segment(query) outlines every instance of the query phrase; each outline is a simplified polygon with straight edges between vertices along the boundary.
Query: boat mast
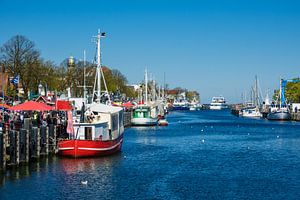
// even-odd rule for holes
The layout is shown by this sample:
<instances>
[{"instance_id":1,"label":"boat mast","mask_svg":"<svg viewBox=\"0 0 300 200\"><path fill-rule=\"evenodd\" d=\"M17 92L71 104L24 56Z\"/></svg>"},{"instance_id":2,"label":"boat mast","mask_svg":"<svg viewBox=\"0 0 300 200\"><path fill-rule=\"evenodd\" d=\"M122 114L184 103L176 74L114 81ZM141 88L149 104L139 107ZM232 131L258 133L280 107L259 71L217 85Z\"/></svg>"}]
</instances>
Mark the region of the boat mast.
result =
<instances>
[{"instance_id":1,"label":"boat mast","mask_svg":"<svg viewBox=\"0 0 300 200\"><path fill-rule=\"evenodd\" d=\"M100 46L101 48L100 44L101 36L100 29L98 29L97 42L97 68L96 72L97 80L97 102L100 103L101 93L101 71L100 73L101 65L101 58L100 60L101 53Z\"/></svg>"},{"instance_id":2,"label":"boat mast","mask_svg":"<svg viewBox=\"0 0 300 200\"><path fill-rule=\"evenodd\" d=\"M258 91L258 86L257 75L255 75L255 106L258 106L259 102Z\"/></svg>"},{"instance_id":3,"label":"boat mast","mask_svg":"<svg viewBox=\"0 0 300 200\"><path fill-rule=\"evenodd\" d=\"M98 38L96 39L97 53L97 64L95 80L94 90L93 94L97 93L96 94L97 97L96 102L100 103L101 97L101 76L102 74L104 85L107 93L108 95L108 92L104 76L102 69L101 60L101 44L100 46L101 41L101 37L105 37L105 32L100 32L100 29L98 29L98 35L94 37ZM97 90L95 89L96 83L97 81ZM109 94L108 97L108 98L110 102Z\"/></svg>"},{"instance_id":4,"label":"boat mast","mask_svg":"<svg viewBox=\"0 0 300 200\"><path fill-rule=\"evenodd\" d=\"M278 108L281 108L283 102L282 101L282 79L280 79L280 88L279 95L280 103L280 107Z\"/></svg>"},{"instance_id":5,"label":"boat mast","mask_svg":"<svg viewBox=\"0 0 300 200\"><path fill-rule=\"evenodd\" d=\"M145 104L147 104L148 100L148 81L147 72L147 68L145 71Z\"/></svg>"},{"instance_id":6,"label":"boat mast","mask_svg":"<svg viewBox=\"0 0 300 200\"><path fill-rule=\"evenodd\" d=\"M83 93L84 97L84 103L86 106L86 52L84 49L84 61L83 66L84 64L83 68L84 66L84 87L83 85L84 89L84 95Z\"/></svg>"}]
</instances>

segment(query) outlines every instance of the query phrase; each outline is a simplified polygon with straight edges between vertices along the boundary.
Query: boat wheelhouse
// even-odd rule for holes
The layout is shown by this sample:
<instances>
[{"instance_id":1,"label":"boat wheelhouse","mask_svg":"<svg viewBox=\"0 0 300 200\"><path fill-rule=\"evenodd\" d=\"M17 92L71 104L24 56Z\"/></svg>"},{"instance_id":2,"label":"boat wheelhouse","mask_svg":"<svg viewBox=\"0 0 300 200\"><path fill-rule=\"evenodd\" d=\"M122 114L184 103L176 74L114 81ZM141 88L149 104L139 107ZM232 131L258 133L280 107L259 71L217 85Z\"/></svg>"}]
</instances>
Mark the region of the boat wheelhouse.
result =
<instances>
[{"instance_id":1,"label":"boat wheelhouse","mask_svg":"<svg viewBox=\"0 0 300 200\"><path fill-rule=\"evenodd\" d=\"M146 105L138 105L133 111L133 117L131 121L132 125L139 126L153 126L157 125L157 117L153 117L153 114L151 114L151 107Z\"/></svg>"}]
</instances>

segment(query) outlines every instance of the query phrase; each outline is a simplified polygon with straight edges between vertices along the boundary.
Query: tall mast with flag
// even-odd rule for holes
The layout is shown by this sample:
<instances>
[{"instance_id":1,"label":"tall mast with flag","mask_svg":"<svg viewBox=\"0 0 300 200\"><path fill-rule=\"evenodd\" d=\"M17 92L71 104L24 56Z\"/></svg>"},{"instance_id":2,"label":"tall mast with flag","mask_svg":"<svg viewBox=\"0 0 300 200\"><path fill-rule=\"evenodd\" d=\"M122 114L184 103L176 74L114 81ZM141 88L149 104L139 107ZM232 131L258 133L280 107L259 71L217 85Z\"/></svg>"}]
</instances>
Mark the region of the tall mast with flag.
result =
<instances>
[{"instance_id":1,"label":"tall mast with flag","mask_svg":"<svg viewBox=\"0 0 300 200\"><path fill-rule=\"evenodd\" d=\"M96 42L97 46L97 61L96 76L97 80L96 78L97 84L97 92L95 91L95 87L94 90L94 95L95 93L96 92L97 99L97 102L100 103L101 97L101 47L100 42L101 44L101 38L106 36L105 32L100 33L100 29L99 28Z\"/></svg>"}]
</instances>

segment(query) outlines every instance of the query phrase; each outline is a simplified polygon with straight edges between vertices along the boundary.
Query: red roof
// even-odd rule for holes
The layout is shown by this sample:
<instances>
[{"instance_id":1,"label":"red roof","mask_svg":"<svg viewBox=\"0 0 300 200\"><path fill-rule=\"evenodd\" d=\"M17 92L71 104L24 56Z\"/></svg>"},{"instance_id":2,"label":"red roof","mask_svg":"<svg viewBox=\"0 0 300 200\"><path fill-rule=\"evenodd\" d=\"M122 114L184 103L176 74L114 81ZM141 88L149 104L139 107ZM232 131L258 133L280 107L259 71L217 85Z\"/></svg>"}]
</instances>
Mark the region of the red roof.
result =
<instances>
[{"instance_id":1,"label":"red roof","mask_svg":"<svg viewBox=\"0 0 300 200\"><path fill-rule=\"evenodd\" d=\"M36 110L37 111L46 111L53 110L53 107L46 105L46 104L33 101L29 101L25 102L21 104L19 104L10 108L9 109L9 110L20 111Z\"/></svg>"},{"instance_id":2,"label":"red roof","mask_svg":"<svg viewBox=\"0 0 300 200\"><path fill-rule=\"evenodd\" d=\"M167 90L166 93L172 95L177 95L179 92L179 90L178 90L172 89L174 90Z\"/></svg>"},{"instance_id":3,"label":"red roof","mask_svg":"<svg viewBox=\"0 0 300 200\"><path fill-rule=\"evenodd\" d=\"M56 110L67 111L72 110L73 108L69 101L59 100L56 101L56 107L55 105Z\"/></svg>"}]
</instances>

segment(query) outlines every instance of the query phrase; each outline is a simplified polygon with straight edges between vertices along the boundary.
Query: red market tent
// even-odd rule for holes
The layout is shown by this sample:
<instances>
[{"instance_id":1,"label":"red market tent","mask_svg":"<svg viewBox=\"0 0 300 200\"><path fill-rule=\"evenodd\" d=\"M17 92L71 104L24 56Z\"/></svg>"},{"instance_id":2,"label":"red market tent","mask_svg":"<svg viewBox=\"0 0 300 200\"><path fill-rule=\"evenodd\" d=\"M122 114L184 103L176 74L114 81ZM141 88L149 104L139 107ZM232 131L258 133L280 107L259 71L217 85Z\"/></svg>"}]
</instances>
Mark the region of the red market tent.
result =
<instances>
[{"instance_id":1,"label":"red market tent","mask_svg":"<svg viewBox=\"0 0 300 200\"><path fill-rule=\"evenodd\" d=\"M122 103L122 107L131 108L135 106L129 101L130 102L127 102L123 104Z\"/></svg>"},{"instance_id":2,"label":"red market tent","mask_svg":"<svg viewBox=\"0 0 300 200\"><path fill-rule=\"evenodd\" d=\"M69 111L73 109L73 108L69 101L59 100L57 100L55 105L55 109L57 110L64 111Z\"/></svg>"},{"instance_id":3,"label":"red market tent","mask_svg":"<svg viewBox=\"0 0 300 200\"><path fill-rule=\"evenodd\" d=\"M53 110L53 107L46 105L46 104L33 101L28 101L26 102L25 102L21 104L19 104L10 108L9 109L9 110L18 111L28 111L32 110L37 111L46 111Z\"/></svg>"}]
</instances>

